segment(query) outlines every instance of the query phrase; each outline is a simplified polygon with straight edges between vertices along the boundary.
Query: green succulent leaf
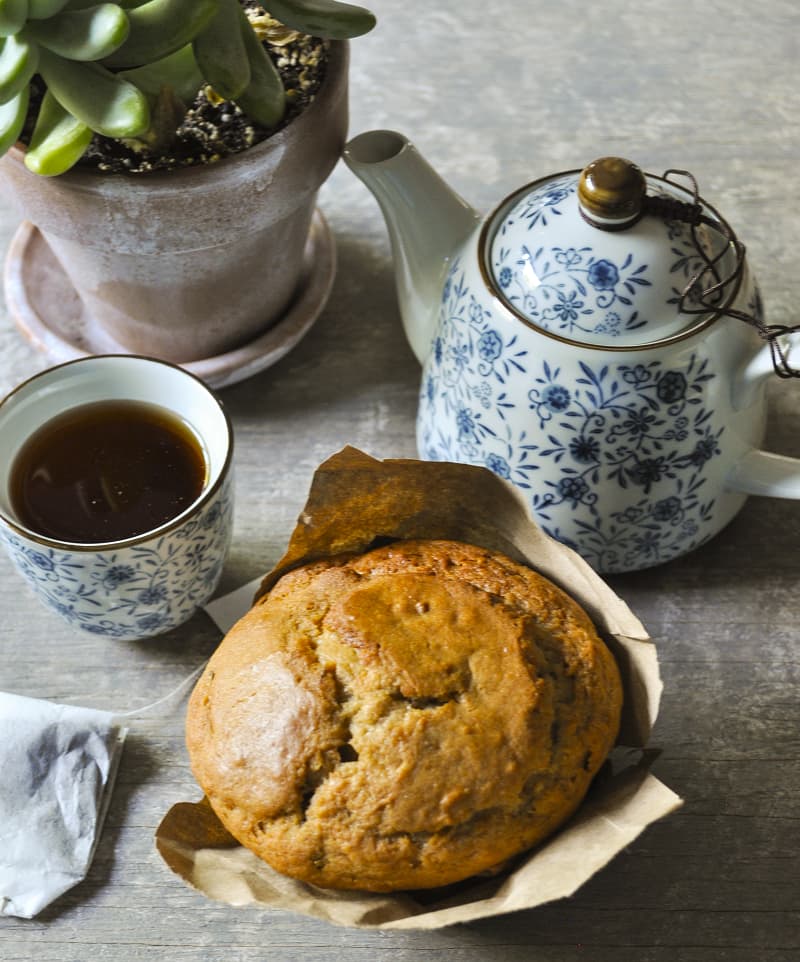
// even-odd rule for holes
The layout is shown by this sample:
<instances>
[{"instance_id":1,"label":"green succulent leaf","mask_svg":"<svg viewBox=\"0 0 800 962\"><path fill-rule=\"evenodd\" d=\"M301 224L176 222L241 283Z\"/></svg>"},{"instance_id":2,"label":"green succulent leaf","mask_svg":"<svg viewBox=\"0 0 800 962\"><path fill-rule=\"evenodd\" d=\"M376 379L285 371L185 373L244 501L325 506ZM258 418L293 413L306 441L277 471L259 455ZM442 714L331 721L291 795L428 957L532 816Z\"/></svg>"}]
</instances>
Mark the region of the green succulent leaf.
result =
<instances>
[{"instance_id":1,"label":"green succulent leaf","mask_svg":"<svg viewBox=\"0 0 800 962\"><path fill-rule=\"evenodd\" d=\"M136 138L124 138L123 143L134 151L147 151L161 154L169 151L175 140L177 131L181 124L186 112L184 104L176 97L171 89L163 86L158 96L151 105L151 124L148 130Z\"/></svg>"},{"instance_id":2,"label":"green succulent leaf","mask_svg":"<svg viewBox=\"0 0 800 962\"><path fill-rule=\"evenodd\" d=\"M48 90L43 99L25 159L25 166L34 173L46 176L53 176L63 173L74 165L86 150L92 138L92 130L76 118L60 104Z\"/></svg>"},{"instance_id":3,"label":"green succulent leaf","mask_svg":"<svg viewBox=\"0 0 800 962\"><path fill-rule=\"evenodd\" d=\"M103 3L86 9L65 11L46 20L27 24L26 33L41 44L60 56L77 61L91 61L103 59L117 49L127 38L129 31L128 15L115 3Z\"/></svg>"},{"instance_id":4,"label":"green succulent leaf","mask_svg":"<svg viewBox=\"0 0 800 962\"><path fill-rule=\"evenodd\" d=\"M0 155L5 154L7 150L17 142L25 122L29 100L29 88L25 87L13 98L0 106Z\"/></svg>"},{"instance_id":5,"label":"green succulent leaf","mask_svg":"<svg viewBox=\"0 0 800 962\"><path fill-rule=\"evenodd\" d=\"M266 127L272 127L282 119L285 111L285 93L282 80L274 64L253 30L244 12L240 10L240 22L243 39L250 67L251 80L244 92L238 96L236 102L250 119Z\"/></svg>"},{"instance_id":6,"label":"green succulent leaf","mask_svg":"<svg viewBox=\"0 0 800 962\"><path fill-rule=\"evenodd\" d=\"M240 19L240 5L238 0L220 0L218 11L209 24L194 40L194 54L206 80L221 98L235 100L247 87L252 77Z\"/></svg>"},{"instance_id":7,"label":"green succulent leaf","mask_svg":"<svg viewBox=\"0 0 800 962\"><path fill-rule=\"evenodd\" d=\"M66 0L66 8L72 10L84 9L98 5L98 0ZM125 10L129 10L137 6L141 6L150 0L114 0L119 7Z\"/></svg>"},{"instance_id":8,"label":"green succulent leaf","mask_svg":"<svg viewBox=\"0 0 800 962\"><path fill-rule=\"evenodd\" d=\"M106 65L113 68L130 68L159 60L190 42L206 27L217 12L220 0L151 0L129 10L130 33L125 43L105 60Z\"/></svg>"},{"instance_id":9,"label":"green succulent leaf","mask_svg":"<svg viewBox=\"0 0 800 962\"><path fill-rule=\"evenodd\" d=\"M198 67L191 44L187 44L172 54L156 62L120 72L118 76L132 83L153 101L159 98L164 88L168 88L186 105L191 103L206 80Z\"/></svg>"},{"instance_id":10,"label":"green succulent leaf","mask_svg":"<svg viewBox=\"0 0 800 962\"><path fill-rule=\"evenodd\" d=\"M4 104L16 96L21 90L27 86L38 66L38 48L25 40L15 36L11 36L0 40L0 104Z\"/></svg>"},{"instance_id":11,"label":"green succulent leaf","mask_svg":"<svg viewBox=\"0 0 800 962\"><path fill-rule=\"evenodd\" d=\"M28 16L28 0L0 0L0 37L10 36L18 33L25 24Z\"/></svg>"},{"instance_id":12,"label":"green succulent leaf","mask_svg":"<svg viewBox=\"0 0 800 962\"><path fill-rule=\"evenodd\" d=\"M358 37L368 32L375 26L376 18L369 10L358 6L333 0L265 0L264 5L272 16L287 26L304 33L332 39L344 39Z\"/></svg>"},{"instance_id":13,"label":"green succulent leaf","mask_svg":"<svg viewBox=\"0 0 800 962\"><path fill-rule=\"evenodd\" d=\"M149 125L149 107L145 95L131 83L94 63L80 63L64 59L43 49L40 58L40 72L49 90L64 109L88 127L102 135L113 138L135 137L147 130Z\"/></svg>"},{"instance_id":14,"label":"green succulent leaf","mask_svg":"<svg viewBox=\"0 0 800 962\"><path fill-rule=\"evenodd\" d=\"M67 4L69 0L28 0L28 20L37 20L49 18L62 10Z\"/></svg>"}]
</instances>

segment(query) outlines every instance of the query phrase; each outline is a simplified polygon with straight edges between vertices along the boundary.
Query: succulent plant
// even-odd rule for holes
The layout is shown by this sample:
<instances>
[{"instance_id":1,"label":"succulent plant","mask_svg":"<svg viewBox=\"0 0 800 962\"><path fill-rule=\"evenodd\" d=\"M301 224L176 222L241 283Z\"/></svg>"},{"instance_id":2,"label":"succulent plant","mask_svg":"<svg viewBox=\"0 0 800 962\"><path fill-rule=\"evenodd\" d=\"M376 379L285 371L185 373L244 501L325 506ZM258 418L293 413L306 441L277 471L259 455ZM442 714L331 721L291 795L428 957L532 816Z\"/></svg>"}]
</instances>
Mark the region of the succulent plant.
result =
<instances>
[{"instance_id":1,"label":"succulent plant","mask_svg":"<svg viewBox=\"0 0 800 962\"><path fill-rule=\"evenodd\" d=\"M43 92L25 156L26 167L38 174L56 175L72 167L85 152L94 134L147 146L163 142L180 123L182 113L205 83L222 99L235 101L253 122L271 128L285 115L285 96L281 78L239 0L122 0L98 3L94 0L0 0L0 156L19 139L31 107L31 83L37 75ZM374 16L363 8L331 0L260 0L252 5L268 8L270 15L292 30L327 38L357 37L374 27Z\"/></svg>"},{"instance_id":2,"label":"succulent plant","mask_svg":"<svg viewBox=\"0 0 800 962\"><path fill-rule=\"evenodd\" d=\"M235 101L251 119L264 126L272 126L280 120L285 110L284 90L278 73L237 0L220 0L216 17L194 38L193 49L198 65L212 88L225 99ZM267 0L262 4L278 22L301 33L336 39L356 37L369 31L375 24L374 16L363 8L334 0Z\"/></svg>"}]
</instances>

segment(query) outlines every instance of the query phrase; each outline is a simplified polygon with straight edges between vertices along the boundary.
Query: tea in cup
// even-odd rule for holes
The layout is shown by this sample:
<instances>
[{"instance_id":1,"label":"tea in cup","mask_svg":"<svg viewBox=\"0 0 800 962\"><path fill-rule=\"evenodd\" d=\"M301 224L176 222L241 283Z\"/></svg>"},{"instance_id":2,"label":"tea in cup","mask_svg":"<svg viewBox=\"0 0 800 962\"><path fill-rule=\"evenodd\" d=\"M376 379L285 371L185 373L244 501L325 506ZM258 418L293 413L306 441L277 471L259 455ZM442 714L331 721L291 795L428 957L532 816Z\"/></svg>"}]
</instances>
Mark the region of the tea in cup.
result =
<instances>
[{"instance_id":1,"label":"tea in cup","mask_svg":"<svg viewBox=\"0 0 800 962\"><path fill-rule=\"evenodd\" d=\"M126 640L141 639L166 632L186 621L215 591L230 543L233 511L232 427L219 401L198 378L171 364L133 355L109 355L84 358L50 369L26 381L0 402L0 446L7 456L0 470L0 537L15 564L42 600L73 625L88 632Z\"/></svg>"}]
</instances>

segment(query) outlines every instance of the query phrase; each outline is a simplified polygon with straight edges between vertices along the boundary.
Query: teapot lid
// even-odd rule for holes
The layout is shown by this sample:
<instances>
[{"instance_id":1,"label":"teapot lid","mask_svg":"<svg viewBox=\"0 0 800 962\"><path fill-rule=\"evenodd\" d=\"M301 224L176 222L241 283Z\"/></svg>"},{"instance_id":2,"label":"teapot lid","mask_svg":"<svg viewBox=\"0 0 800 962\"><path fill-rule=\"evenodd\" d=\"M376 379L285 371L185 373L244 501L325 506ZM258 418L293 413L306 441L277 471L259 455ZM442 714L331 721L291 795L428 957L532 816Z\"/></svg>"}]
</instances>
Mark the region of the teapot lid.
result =
<instances>
[{"instance_id":1,"label":"teapot lid","mask_svg":"<svg viewBox=\"0 0 800 962\"><path fill-rule=\"evenodd\" d=\"M714 317L734 298L737 286L713 282L736 275L736 253L730 241L730 230L717 213L694 194L671 180L643 173L635 164L620 158L601 158L581 171L572 171L534 182L507 198L485 225L482 243L485 273L496 294L515 314L533 326L562 339L597 346L620 348L642 346L687 333Z\"/></svg>"}]
</instances>

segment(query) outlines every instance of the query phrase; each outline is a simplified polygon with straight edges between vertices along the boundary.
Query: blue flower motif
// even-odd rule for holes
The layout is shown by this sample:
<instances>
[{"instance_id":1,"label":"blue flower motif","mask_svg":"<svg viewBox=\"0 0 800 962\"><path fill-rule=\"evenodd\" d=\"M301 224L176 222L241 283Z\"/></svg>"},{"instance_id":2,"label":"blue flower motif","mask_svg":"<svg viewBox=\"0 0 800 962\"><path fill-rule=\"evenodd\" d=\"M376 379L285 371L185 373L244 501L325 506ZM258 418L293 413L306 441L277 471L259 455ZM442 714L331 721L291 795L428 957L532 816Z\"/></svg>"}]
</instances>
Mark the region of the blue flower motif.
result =
<instances>
[{"instance_id":1,"label":"blue flower motif","mask_svg":"<svg viewBox=\"0 0 800 962\"><path fill-rule=\"evenodd\" d=\"M53 597L48 597L47 600L49 607L67 620L72 620L75 616L75 611L73 606L64 603Z\"/></svg>"},{"instance_id":2,"label":"blue flower motif","mask_svg":"<svg viewBox=\"0 0 800 962\"><path fill-rule=\"evenodd\" d=\"M613 290L619 279L619 274L615 265L606 259L601 259L591 264L588 271L588 282L598 291Z\"/></svg>"},{"instance_id":3,"label":"blue flower motif","mask_svg":"<svg viewBox=\"0 0 800 962\"><path fill-rule=\"evenodd\" d=\"M109 590L113 590L123 584L133 579L136 575L136 569L130 565L113 565L103 574L102 583L105 588Z\"/></svg>"},{"instance_id":4,"label":"blue flower motif","mask_svg":"<svg viewBox=\"0 0 800 962\"><path fill-rule=\"evenodd\" d=\"M661 546L661 538L659 532L655 531L644 531L634 536L634 543L638 552L645 557L657 557Z\"/></svg>"},{"instance_id":5,"label":"blue flower motif","mask_svg":"<svg viewBox=\"0 0 800 962\"><path fill-rule=\"evenodd\" d=\"M648 408L642 407L638 411L631 409L627 412L627 417L622 426L623 430L634 438L640 438L647 437L656 419L654 414L652 414Z\"/></svg>"},{"instance_id":6,"label":"blue flower motif","mask_svg":"<svg viewBox=\"0 0 800 962\"><path fill-rule=\"evenodd\" d=\"M560 479L557 486L558 491L563 500L570 502L573 508L577 508L583 499L590 491L589 486L585 480L578 476L567 476Z\"/></svg>"},{"instance_id":7,"label":"blue flower motif","mask_svg":"<svg viewBox=\"0 0 800 962\"><path fill-rule=\"evenodd\" d=\"M443 352L443 343L442 338L437 336L435 340L434 347L434 356L437 366L440 366L442 362Z\"/></svg>"},{"instance_id":8,"label":"blue flower motif","mask_svg":"<svg viewBox=\"0 0 800 962\"><path fill-rule=\"evenodd\" d=\"M485 381L476 387L473 393L474 397L479 400L482 407L487 411L491 406L492 391L490 385Z\"/></svg>"},{"instance_id":9,"label":"blue flower motif","mask_svg":"<svg viewBox=\"0 0 800 962\"><path fill-rule=\"evenodd\" d=\"M471 295L471 300L469 308L469 318L475 323L480 323L483 319L484 315L484 311L481 304L474 295Z\"/></svg>"},{"instance_id":10,"label":"blue flower motif","mask_svg":"<svg viewBox=\"0 0 800 962\"><path fill-rule=\"evenodd\" d=\"M500 270L498 279L501 287L506 288L510 285L513 278L512 270L507 266L505 266Z\"/></svg>"},{"instance_id":11,"label":"blue flower motif","mask_svg":"<svg viewBox=\"0 0 800 962\"><path fill-rule=\"evenodd\" d=\"M458 410L456 416L456 423L459 440L473 437L475 433L475 422L471 411L467 408L462 406Z\"/></svg>"},{"instance_id":12,"label":"blue flower motif","mask_svg":"<svg viewBox=\"0 0 800 962\"><path fill-rule=\"evenodd\" d=\"M215 585L222 571L223 565L219 563L208 569L203 576L203 580L209 585L211 586Z\"/></svg>"},{"instance_id":13,"label":"blue flower motif","mask_svg":"<svg viewBox=\"0 0 800 962\"><path fill-rule=\"evenodd\" d=\"M556 384L552 384L547 386L542 393L542 403L550 410L554 412L563 412L568 408L571 400L571 393L565 388Z\"/></svg>"},{"instance_id":14,"label":"blue flower motif","mask_svg":"<svg viewBox=\"0 0 800 962\"><path fill-rule=\"evenodd\" d=\"M682 503L679 497L671 496L660 500L654 504L652 513L655 520L662 522L669 522L679 517L682 511Z\"/></svg>"},{"instance_id":15,"label":"blue flower motif","mask_svg":"<svg viewBox=\"0 0 800 962\"><path fill-rule=\"evenodd\" d=\"M658 397L663 403L670 404L676 403L684 398L687 388L687 381L685 376L682 372L672 370L664 373L658 382L656 392Z\"/></svg>"},{"instance_id":16,"label":"blue flower motif","mask_svg":"<svg viewBox=\"0 0 800 962\"><path fill-rule=\"evenodd\" d=\"M701 467L714 456L720 453L719 447L716 438L708 437L698 441L693 451L689 456L690 462L696 467Z\"/></svg>"},{"instance_id":17,"label":"blue flower motif","mask_svg":"<svg viewBox=\"0 0 800 962\"><path fill-rule=\"evenodd\" d=\"M606 333L615 337L620 335L620 329L622 321L620 315L616 312L608 312L602 322L596 326L597 333Z\"/></svg>"},{"instance_id":18,"label":"blue flower motif","mask_svg":"<svg viewBox=\"0 0 800 962\"><path fill-rule=\"evenodd\" d=\"M555 316L559 318L562 322L577 321L579 310L583 308L584 302L578 299L578 293L574 291L566 296L560 292L558 296L558 302L553 309Z\"/></svg>"},{"instance_id":19,"label":"blue flower motif","mask_svg":"<svg viewBox=\"0 0 800 962\"><path fill-rule=\"evenodd\" d=\"M599 463L600 457L600 445L596 438L580 436L571 440L569 444L569 451L573 459L580 464L586 464Z\"/></svg>"},{"instance_id":20,"label":"blue flower motif","mask_svg":"<svg viewBox=\"0 0 800 962\"><path fill-rule=\"evenodd\" d=\"M43 571L51 572L55 570L55 564L51 556L42 552L32 549L26 549L25 554L30 562Z\"/></svg>"},{"instance_id":21,"label":"blue flower motif","mask_svg":"<svg viewBox=\"0 0 800 962\"><path fill-rule=\"evenodd\" d=\"M218 501L212 505L203 518L202 523L203 527L207 529L215 526L218 521L222 511L221 503Z\"/></svg>"},{"instance_id":22,"label":"blue flower motif","mask_svg":"<svg viewBox=\"0 0 800 962\"><path fill-rule=\"evenodd\" d=\"M556 248L555 251L555 258L556 262L567 268L573 267L581 262L582 257L580 253L573 248L561 249Z\"/></svg>"},{"instance_id":23,"label":"blue flower motif","mask_svg":"<svg viewBox=\"0 0 800 962\"><path fill-rule=\"evenodd\" d=\"M652 484L661 480L664 470L664 461L663 457L649 459L644 459L636 462L632 467L628 469L628 474L633 483L644 488L645 493L649 493Z\"/></svg>"},{"instance_id":24,"label":"blue flower motif","mask_svg":"<svg viewBox=\"0 0 800 962\"><path fill-rule=\"evenodd\" d=\"M449 352L454 362L456 369L462 370L468 368L470 359L468 346L463 344L461 345L454 345Z\"/></svg>"},{"instance_id":25,"label":"blue flower motif","mask_svg":"<svg viewBox=\"0 0 800 962\"><path fill-rule=\"evenodd\" d=\"M138 602L145 605L156 605L164 602L167 598L167 591L165 586L161 585L152 585L138 593Z\"/></svg>"},{"instance_id":26,"label":"blue flower motif","mask_svg":"<svg viewBox=\"0 0 800 962\"><path fill-rule=\"evenodd\" d=\"M166 620L164 614L152 613L137 619L137 625L141 630L150 632L156 630L163 625L164 625Z\"/></svg>"},{"instance_id":27,"label":"blue flower motif","mask_svg":"<svg viewBox=\"0 0 800 962\"><path fill-rule=\"evenodd\" d=\"M503 344L502 340L495 330L487 330L479 337L477 348L479 356L485 361L490 362L497 359L502 352Z\"/></svg>"},{"instance_id":28,"label":"blue flower motif","mask_svg":"<svg viewBox=\"0 0 800 962\"><path fill-rule=\"evenodd\" d=\"M561 181L558 186L552 185L534 192L527 199L521 216L530 221L528 229L532 228L540 222L545 225L547 224L547 209L550 208L556 214L560 213L556 208L559 203L567 198L575 189L574 185L565 185Z\"/></svg>"},{"instance_id":29,"label":"blue flower motif","mask_svg":"<svg viewBox=\"0 0 800 962\"><path fill-rule=\"evenodd\" d=\"M505 458L495 453L489 453L486 458L486 466L498 476L505 479L509 479L511 474L509 465Z\"/></svg>"},{"instance_id":30,"label":"blue flower motif","mask_svg":"<svg viewBox=\"0 0 800 962\"><path fill-rule=\"evenodd\" d=\"M567 197L568 197L570 193L569 189L561 187L547 189L543 199L544 206L553 206L559 203Z\"/></svg>"},{"instance_id":31,"label":"blue flower motif","mask_svg":"<svg viewBox=\"0 0 800 962\"><path fill-rule=\"evenodd\" d=\"M652 374L650 370L642 364L638 364L633 367L621 366L621 375L624 381L636 388L640 387L652 379Z\"/></svg>"}]
</instances>

